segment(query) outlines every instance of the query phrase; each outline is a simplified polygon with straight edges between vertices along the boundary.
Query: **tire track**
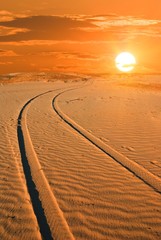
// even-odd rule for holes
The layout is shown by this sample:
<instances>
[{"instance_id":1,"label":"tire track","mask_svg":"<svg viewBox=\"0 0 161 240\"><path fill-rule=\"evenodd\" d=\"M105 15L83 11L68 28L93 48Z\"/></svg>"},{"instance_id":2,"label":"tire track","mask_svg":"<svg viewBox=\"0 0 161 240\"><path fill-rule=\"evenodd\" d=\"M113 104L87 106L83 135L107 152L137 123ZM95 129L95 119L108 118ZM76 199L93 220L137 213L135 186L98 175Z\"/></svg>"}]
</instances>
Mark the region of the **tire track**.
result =
<instances>
[{"instance_id":1,"label":"tire track","mask_svg":"<svg viewBox=\"0 0 161 240\"><path fill-rule=\"evenodd\" d=\"M62 212L59 207L57 202L51 190L48 182L42 169L33 146L27 126L27 122L26 115L29 107L32 102L37 98L49 93L56 91L61 89L51 90L40 94L32 98L28 101L26 103L22 108L19 114L17 124L17 133L21 158L23 169L25 175L27 188L31 199L33 210L37 219L38 224L42 239L48 240L55 239L70 240L74 239L74 238L67 224Z\"/></svg>"},{"instance_id":2,"label":"tire track","mask_svg":"<svg viewBox=\"0 0 161 240\"><path fill-rule=\"evenodd\" d=\"M95 136L87 131L85 129L75 122L61 110L58 104L58 100L64 93L75 89L69 89L67 90L62 92L56 95L53 99L52 104L53 108L60 118L71 127L86 139L114 160L120 164L129 171L133 173L133 174L155 190L156 192L161 193L161 179L156 176L150 172L140 165L118 152Z\"/></svg>"}]
</instances>

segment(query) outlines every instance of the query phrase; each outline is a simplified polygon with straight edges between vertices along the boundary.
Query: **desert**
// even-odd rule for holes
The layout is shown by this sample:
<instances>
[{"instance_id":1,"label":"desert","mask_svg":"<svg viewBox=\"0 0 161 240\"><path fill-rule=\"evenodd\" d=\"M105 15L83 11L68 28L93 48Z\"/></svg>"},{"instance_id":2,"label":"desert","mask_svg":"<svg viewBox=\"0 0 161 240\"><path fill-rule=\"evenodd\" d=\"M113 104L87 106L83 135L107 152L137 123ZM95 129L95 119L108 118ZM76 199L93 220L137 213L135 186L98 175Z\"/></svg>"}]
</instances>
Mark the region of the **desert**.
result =
<instances>
[{"instance_id":1,"label":"desert","mask_svg":"<svg viewBox=\"0 0 161 240\"><path fill-rule=\"evenodd\" d=\"M72 74L17 73L17 74L1 76L0 95L0 173L0 239L14 240L21 239L98 239L121 239L161 239L161 152L160 148L161 114L161 100L160 75L115 75L99 76Z\"/></svg>"}]
</instances>

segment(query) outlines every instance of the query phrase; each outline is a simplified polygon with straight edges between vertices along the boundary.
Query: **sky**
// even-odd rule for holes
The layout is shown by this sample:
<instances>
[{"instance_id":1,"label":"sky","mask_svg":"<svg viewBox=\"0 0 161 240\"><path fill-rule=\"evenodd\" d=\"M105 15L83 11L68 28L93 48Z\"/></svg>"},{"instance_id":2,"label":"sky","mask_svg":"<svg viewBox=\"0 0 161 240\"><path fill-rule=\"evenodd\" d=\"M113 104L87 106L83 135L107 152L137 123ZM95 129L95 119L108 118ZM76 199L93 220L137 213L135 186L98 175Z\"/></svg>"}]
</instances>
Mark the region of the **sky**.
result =
<instances>
[{"instance_id":1,"label":"sky","mask_svg":"<svg viewBox=\"0 0 161 240\"><path fill-rule=\"evenodd\" d=\"M18 72L61 72L96 73L118 73L115 64L115 58L120 52L129 51L136 57L137 64L133 72L140 73L161 73L161 0L155 0L80 0L25 0L21 1L17 0L6 0L0 2L0 74Z\"/></svg>"}]
</instances>

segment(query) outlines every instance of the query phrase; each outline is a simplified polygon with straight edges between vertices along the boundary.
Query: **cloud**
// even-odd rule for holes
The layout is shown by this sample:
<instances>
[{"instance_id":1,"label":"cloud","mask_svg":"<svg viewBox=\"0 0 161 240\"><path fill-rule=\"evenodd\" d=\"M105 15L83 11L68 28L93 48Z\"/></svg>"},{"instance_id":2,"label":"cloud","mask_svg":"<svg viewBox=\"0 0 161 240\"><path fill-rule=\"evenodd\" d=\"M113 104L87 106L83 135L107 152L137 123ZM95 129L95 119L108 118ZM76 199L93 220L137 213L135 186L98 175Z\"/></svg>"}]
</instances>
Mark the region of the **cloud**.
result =
<instances>
[{"instance_id":1,"label":"cloud","mask_svg":"<svg viewBox=\"0 0 161 240\"><path fill-rule=\"evenodd\" d=\"M143 36L147 36L154 37L160 36L160 32L159 28L161 25L161 20L156 20L140 18L136 18L131 16L122 17L124 16L108 15L89 16L81 15L73 15L69 16L26 16L24 17L14 16L13 20L3 21L0 22L0 42L12 42L24 44L29 45L39 45L48 44L50 45L61 41L74 42L107 41L122 40L126 38L130 32L131 37ZM7 12L6 17L12 15ZM5 12L2 13L5 15Z\"/></svg>"},{"instance_id":2,"label":"cloud","mask_svg":"<svg viewBox=\"0 0 161 240\"><path fill-rule=\"evenodd\" d=\"M13 13L11 13L7 11L3 11L5 10L1 11L0 12L0 22L10 21L14 19L14 18L12 14Z\"/></svg>"},{"instance_id":3,"label":"cloud","mask_svg":"<svg viewBox=\"0 0 161 240\"><path fill-rule=\"evenodd\" d=\"M132 32L132 36L133 38L141 36L145 37L154 38L160 38L161 36L161 30L156 28L157 29L148 29L141 28L137 29L134 29ZM127 34L129 33L128 31Z\"/></svg>"},{"instance_id":4,"label":"cloud","mask_svg":"<svg viewBox=\"0 0 161 240\"><path fill-rule=\"evenodd\" d=\"M0 49L0 57L9 57L18 56L14 51L10 50L6 50Z\"/></svg>"},{"instance_id":5,"label":"cloud","mask_svg":"<svg viewBox=\"0 0 161 240\"><path fill-rule=\"evenodd\" d=\"M27 16L23 14L14 14L11 12L3 10L1 10L0 13L0 22L5 22L14 20L16 18L21 18Z\"/></svg>"},{"instance_id":6,"label":"cloud","mask_svg":"<svg viewBox=\"0 0 161 240\"><path fill-rule=\"evenodd\" d=\"M57 58L58 59L68 59L81 60L96 61L100 60L100 57L98 56L87 53L71 52L63 52L53 51L55 52L51 51L47 51L45 52L41 52L40 55L43 56L53 56Z\"/></svg>"},{"instance_id":7,"label":"cloud","mask_svg":"<svg viewBox=\"0 0 161 240\"><path fill-rule=\"evenodd\" d=\"M96 16L89 18L90 22L97 26L102 28L104 29L109 27L118 26L143 26L156 25L160 23L161 23L161 20L156 20L132 17L133 16L118 16L114 15L112 16L106 15L108 16Z\"/></svg>"},{"instance_id":8,"label":"cloud","mask_svg":"<svg viewBox=\"0 0 161 240\"><path fill-rule=\"evenodd\" d=\"M0 21L0 26L3 27L22 29L24 29L24 32L19 32L16 34L11 35L13 36L2 36L0 37L0 41L15 41L36 40L72 40L83 39L79 30L80 27L90 27L94 26L90 23L86 21L73 20L73 19L67 17L49 16L30 16L32 17L18 18L17 18L11 21L1 22ZM27 31L28 28L28 33Z\"/></svg>"},{"instance_id":9,"label":"cloud","mask_svg":"<svg viewBox=\"0 0 161 240\"><path fill-rule=\"evenodd\" d=\"M9 65L13 64L13 62L0 62L0 65Z\"/></svg>"},{"instance_id":10,"label":"cloud","mask_svg":"<svg viewBox=\"0 0 161 240\"><path fill-rule=\"evenodd\" d=\"M72 69L75 67L78 67L76 66L70 65L72 66L70 66L58 65L54 68L63 70Z\"/></svg>"},{"instance_id":11,"label":"cloud","mask_svg":"<svg viewBox=\"0 0 161 240\"><path fill-rule=\"evenodd\" d=\"M99 56L94 55L87 53L65 53L66 56L68 56L68 58L73 58L71 59L75 58L81 60L96 61L100 60L99 59Z\"/></svg>"},{"instance_id":12,"label":"cloud","mask_svg":"<svg viewBox=\"0 0 161 240\"><path fill-rule=\"evenodd\" d=\"M25 46L27 47L38 46L42 46L46 47L46 46L63 45L94 45L98 45L102 44L106 45L110 43L114 43L117 42L115 38L115 40L111 40L105 39L107 40L93 40L81 41L77 40L73 41L74 40L60 40L62 41L54 40L35 40L17 41L13 42L15 41L3 42L5 41L0 42L0 45L6 46L14 46L21 47Z\"/></svg>"},{"instance_id":13,"label":"cloud","mask_svg":"<svg viewBox=\"0 0 161 240\"><path fill-rule=\"evenodd\" d=\"M4 36L15 35L18 33L24 33L30 31L28 29L22 28L18 28L10 27L0 26L0 36Z\"/></svg>"}]
</instances>

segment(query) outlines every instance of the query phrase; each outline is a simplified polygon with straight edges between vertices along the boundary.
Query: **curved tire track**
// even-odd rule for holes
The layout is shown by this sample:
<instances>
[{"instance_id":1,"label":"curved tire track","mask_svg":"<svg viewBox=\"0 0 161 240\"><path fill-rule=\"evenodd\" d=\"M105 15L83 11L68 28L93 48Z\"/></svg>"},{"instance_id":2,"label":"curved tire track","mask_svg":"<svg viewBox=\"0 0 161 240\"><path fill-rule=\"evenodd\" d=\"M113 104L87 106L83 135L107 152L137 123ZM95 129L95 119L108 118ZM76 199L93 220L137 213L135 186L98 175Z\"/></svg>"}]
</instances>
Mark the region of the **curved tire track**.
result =
<instances>
[{"instance_id":1,"label":"curved tire track","mask_svg":"<svg viewBox=\"0 0 161 240\"><path fill-rule=\"evenodd\" d=\"M27 187L31 200L33 208L39 227L42 239L48 240L52 239L67 240L73 240L74 238L67 224L62 212L59 207L57 202L51 190L48 182L42 169L33 146L27 126L27 122L26 115L29 107L32 102L37 98L46 94L56 91L57 90L51 90L40 94L30 99L23 107L20 112L18 117L17 128L17 132L20 151L23 168L26 180Z\"/></svg>"},{"instance_id":2,"label":"curved tire track","mask_svg":"<svg viewBox=\"0 0 161 240\"><path fill-rule=\"evenodd\" d=\"M81 135L90 142L114 160L120 164L125 168L131 172L145 183L152 187L156 192L161 193L161 179L154 175L143 167L135 162L126 157L108 145L92 134L87 131L82 127L74 121L61 110L58 104L58 98L66 92L71 91L71 89L69 90L70 89L67 90L62 92L56 95L53 100L52 104L53 108L60 118L64 120L65 124L66 123Z\"/></svg>"}]
</instances>

